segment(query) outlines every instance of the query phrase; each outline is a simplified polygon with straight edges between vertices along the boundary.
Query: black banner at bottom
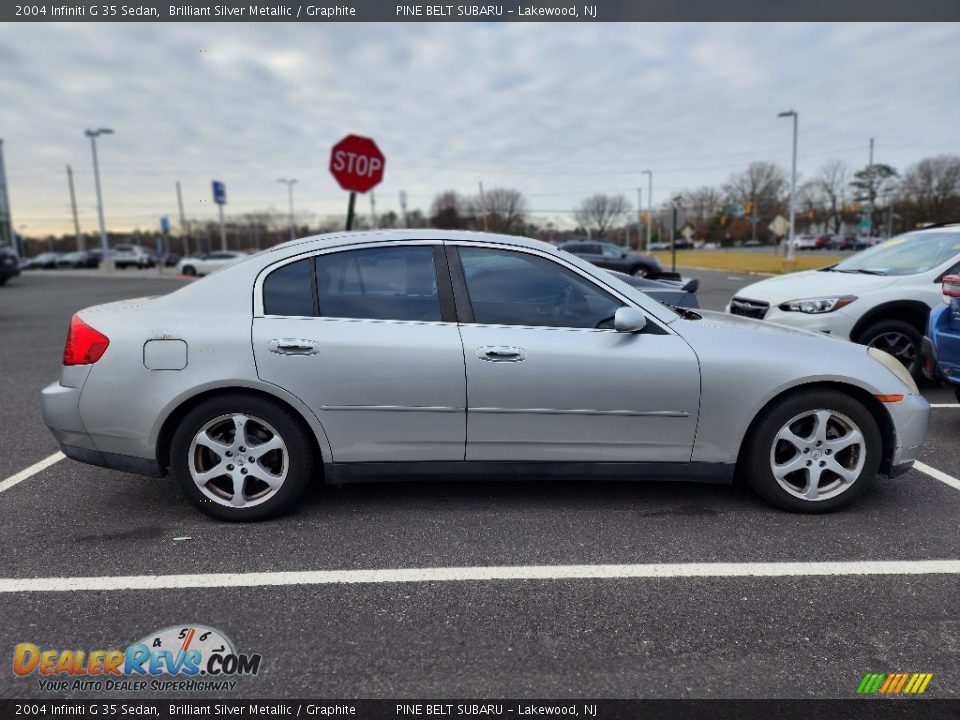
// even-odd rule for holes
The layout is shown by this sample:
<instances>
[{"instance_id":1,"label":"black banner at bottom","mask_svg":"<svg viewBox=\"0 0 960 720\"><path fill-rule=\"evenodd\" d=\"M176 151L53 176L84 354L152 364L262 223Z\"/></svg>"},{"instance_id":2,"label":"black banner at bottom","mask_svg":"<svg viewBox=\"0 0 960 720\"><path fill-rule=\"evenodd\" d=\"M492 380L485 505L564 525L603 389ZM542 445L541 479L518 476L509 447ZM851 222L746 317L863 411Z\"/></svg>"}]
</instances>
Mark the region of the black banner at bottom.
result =
<instances>
[{"instance_id":1,"label":"black banner at bottom","mask_svg":"<svg viewBox=\"0 0 960 720\"><path fill-rule=\"evenodd\" d=\"M410 720L424 718L443 720L502 718L525 720L548 718L595 720L691 720L702 718L721 720L749 720L756 718L783 720L883 720L922 718L931 720L960 717L960 700L862 698L846 700L608 700L581 699L569 700L456 700L443 699L353 700L125 700L0 700L0 720L49 720L53 718L159 718L165 720L195 720L199 718L232 718L236 720L256 720L290 718L325 720L332 718L360 718L364 720Z\"/></svg>"}]
</instances>

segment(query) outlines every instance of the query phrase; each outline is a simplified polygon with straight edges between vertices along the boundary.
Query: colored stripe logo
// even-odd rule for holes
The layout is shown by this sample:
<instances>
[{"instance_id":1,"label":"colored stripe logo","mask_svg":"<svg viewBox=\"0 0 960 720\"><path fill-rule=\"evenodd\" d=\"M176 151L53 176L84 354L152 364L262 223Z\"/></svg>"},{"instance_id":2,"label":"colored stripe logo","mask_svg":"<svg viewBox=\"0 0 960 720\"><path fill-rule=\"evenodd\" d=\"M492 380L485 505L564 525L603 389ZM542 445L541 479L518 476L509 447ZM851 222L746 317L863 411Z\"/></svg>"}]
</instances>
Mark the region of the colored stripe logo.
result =
<instances>
[{"instance_id":1,"label":"colored stripe logo","mask_svg":"<svg viewBox=\"0 0 960 720\"><path fill-rule=\"evenodd\" d=\"M886 695L905 694L923 694L933 677L933 673L866 673L855 691L859 694L882 694Z\"/></svg>"}]
</instances>

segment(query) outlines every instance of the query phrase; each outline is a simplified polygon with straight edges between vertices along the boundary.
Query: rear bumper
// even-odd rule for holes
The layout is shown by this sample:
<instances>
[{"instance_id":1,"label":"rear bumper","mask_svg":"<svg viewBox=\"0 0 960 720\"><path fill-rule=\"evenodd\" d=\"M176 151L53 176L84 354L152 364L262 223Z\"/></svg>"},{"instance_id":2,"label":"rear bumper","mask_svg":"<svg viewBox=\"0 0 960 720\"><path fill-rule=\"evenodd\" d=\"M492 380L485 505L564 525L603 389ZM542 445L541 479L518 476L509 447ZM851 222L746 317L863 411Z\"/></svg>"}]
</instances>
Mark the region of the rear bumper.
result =
<instances>
[{"instance_id":1,"label":"rear bumper","mask_svg":"<svg viewBox=\"0 0 960 720\"><path fill-rule=\"evenodd\" d=\"M146 458L103 452L99 450L83 424L79 411L80 387L68 387L55 381L44 388L41 394L41 407L43 420L59 444L62 452L68 457L89 464L121 471L151 476L162 476L164 472L155 459Z\"/></svg>"}]
</instances>

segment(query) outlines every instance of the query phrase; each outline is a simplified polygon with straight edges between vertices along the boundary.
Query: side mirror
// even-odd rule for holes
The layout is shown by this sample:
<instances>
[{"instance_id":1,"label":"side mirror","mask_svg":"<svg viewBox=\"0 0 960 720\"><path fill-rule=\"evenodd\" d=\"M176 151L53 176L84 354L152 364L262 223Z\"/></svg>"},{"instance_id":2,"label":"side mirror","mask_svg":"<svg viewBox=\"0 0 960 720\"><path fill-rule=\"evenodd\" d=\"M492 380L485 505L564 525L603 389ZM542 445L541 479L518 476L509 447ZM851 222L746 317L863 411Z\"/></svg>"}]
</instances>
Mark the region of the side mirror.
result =
<instances>
[{"instance_id":1,"label":"side mirror","mask_svg":"<svg viewBox=\"0 0 960 720\"><path fill-rule=\"evenodd\" d=\"M645 315L640 309L629 307L620 307L616 312L614 318L614 327L617 332L628 333L638 333L644 330L647 324L647 320Z\"/></svg>"},{"instance_id":2,"label":"side mirror","mask_svg":"<svg viewBox=\"0 0 960 720\"><path fill-rule=\"evenodd\" d=\"M945 297L956 298L960 298L960 275L948 275L943 278L942 285L942 292Z\"/></svg>"}]
</instances>

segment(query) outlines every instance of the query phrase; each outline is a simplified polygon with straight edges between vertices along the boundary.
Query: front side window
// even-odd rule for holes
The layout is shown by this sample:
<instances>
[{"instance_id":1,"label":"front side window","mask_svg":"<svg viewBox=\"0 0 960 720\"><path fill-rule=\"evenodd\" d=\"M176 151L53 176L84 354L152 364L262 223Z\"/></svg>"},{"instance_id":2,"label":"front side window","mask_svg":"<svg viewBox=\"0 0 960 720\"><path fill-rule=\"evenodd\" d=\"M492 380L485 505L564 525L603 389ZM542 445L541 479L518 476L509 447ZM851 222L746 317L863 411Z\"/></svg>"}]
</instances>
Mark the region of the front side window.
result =
<instances>
[{"instance_id":1,"label":"front side window","mask_svg":"<svg viewBox=\"0 0 960 720\"><path fill-rule=\"evenodd\" d=\"M485 324L561 327L568 328L613 328L613 314L623 304L581 276L553 261L526 253L496 249L461 247L459 253L475 322Z\"/></svg>"},{"instance_id":2,"label":"front side window","mask_svg":"<svg viewBox=\"0 0 960 720\"><path fill-rule=\"evenodd\" d=\"M441 321L441 312L433 247L400 247L392 246L331 253L317 256L315 262L316 284L320 316L326 317L389 320L422 321Z\"/></svg>"},{"instance_id":3,"label":"front side window","mask_svg":"<svg viewBox=\"0 0 960 720\"><path fill-rule=\"evenodd\" d=\"M603 256L610 257L618 258L623 255L623 251L619 247L612 245L602 245L601 247Z\"/></svg>"}]
</instances>

